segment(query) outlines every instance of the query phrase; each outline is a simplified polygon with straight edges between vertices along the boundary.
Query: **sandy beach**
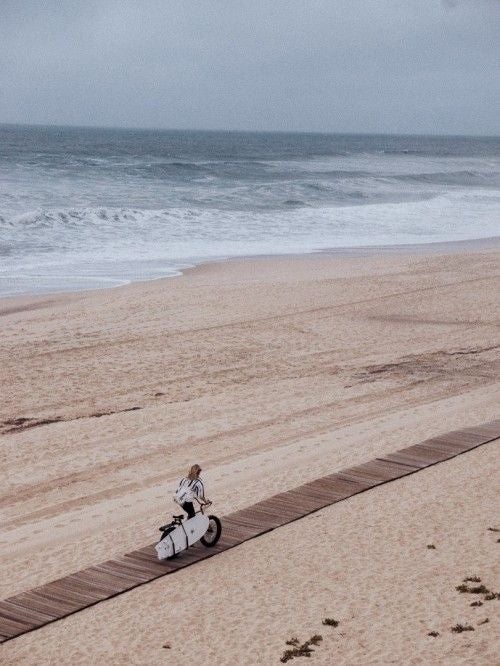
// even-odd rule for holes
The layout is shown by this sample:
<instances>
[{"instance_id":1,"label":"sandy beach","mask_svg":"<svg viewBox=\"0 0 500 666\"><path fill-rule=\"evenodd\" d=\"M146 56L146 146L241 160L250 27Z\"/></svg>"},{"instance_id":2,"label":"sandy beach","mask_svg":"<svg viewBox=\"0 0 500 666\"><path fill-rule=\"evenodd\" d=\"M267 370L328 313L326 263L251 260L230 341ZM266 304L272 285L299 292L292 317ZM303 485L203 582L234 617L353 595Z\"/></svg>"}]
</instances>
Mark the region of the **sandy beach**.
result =
<instances>
[{"instance_id":1,"label":"sandy beach","mask_svg":"<svg viewBox=\"0 0 500 666\"><path fill-rule=\"evenodd\" d=\"M154 541L157 529L175 509L171 496L177 481L194 461L200 463L215 513L222 515L321 476L454 429L479 424L500 417L500 243L495 241L392 251L363 251L227 261L199 266L178 277L98 291L0 300L2 391L0 433L2 470L0 558L2 562L1 599ZM312 664L494 664L500 648L498 599L471 608L474 596L454 590L466 576L478 575L489 589L500 593L499 545L500 531L498 440L455 459L359 495L201 563L11 641L0 647L1 664L182 664L194 660L210 664L279 664L288 639L323 635L310 660ZM474 631L451 633L457 623L473 625ZM338 619L337 628L321 625L326 617Z\"/></svg>"}]
</instances>

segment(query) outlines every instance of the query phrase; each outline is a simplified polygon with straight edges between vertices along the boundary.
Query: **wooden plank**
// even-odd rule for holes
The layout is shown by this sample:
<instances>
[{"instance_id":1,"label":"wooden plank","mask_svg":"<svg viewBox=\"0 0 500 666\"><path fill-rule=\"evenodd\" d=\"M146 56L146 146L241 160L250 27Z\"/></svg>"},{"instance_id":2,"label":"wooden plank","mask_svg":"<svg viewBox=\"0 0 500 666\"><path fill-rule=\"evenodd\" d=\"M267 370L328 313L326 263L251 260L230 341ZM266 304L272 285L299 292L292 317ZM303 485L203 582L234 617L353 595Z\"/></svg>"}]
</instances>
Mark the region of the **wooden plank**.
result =
<instances>
[{"instance_id":1,"label":"wooden plank","mask_svg":"<svg viewBox=\"0 0 500 666\"><path fill-rule=\"evenodd\" d=\"M82 606L79 601L73 597L73 598L61 592L56 592L51 589L48 593L45 588L48 588L50 584L45 587L21 594L28 600L31 595L36 598L44 600L55 608L57 608L63 613L68 614L73 612Z\"/></svg>"},{"instance_id":2,"label":"wooden plank","mask_svg":"<svg viewBox=\"0 0 500 666\"><path fill-rule=\"evenodd\" d=\"M284 524L288 520L285 514L274 512L275 513L270 513L264 510L256 509L251 512L251 517L260 521L265 526L273 529Z\"/></svg>"},{"instance_id":3,"label":"wooden plank","mask_svg":"<svg viewBox=\"0 0 500 666\"><path fill-rule=\"evenodd\" d=\"M461 453L477 446L477 442L473 442L468 438L456 438L452 439L447 439L447 441L435 442L435 443L431 441L419 443L417 446L443 452L444 451L454 455Z\"/></svg>"},{"instance_id":4,"label":"wooden plank","mask_svg":"<svg viewBox=\"0 0 500 666\"><path fill-rule=\"evenodd\" d=\"M84 583L105 594L112 595L116 594L117 592L124 591L130 588L123 580L100 571L95 567L80 571L77 575L79 581Z\"/></svg>"},{"instance_id":5,"label":"wooden plank","mask_svg":"<svg viewBox=\"0 0 500 666\"><path fill-rule=\"evenodd\" d=\"M405 464L411 467L415 467L419 469L419 470L427 467L432 464L432 463L427 460L422 459L422 456L411 454L404 452L396 452L394 453L385 455L383 459L393 462Z\"/></svg>"},{"instance_id":6,"label":"wooden plank","mask_svg":"<svg viewBox=\"0 0 500 666\"><path fill-rule=\"evenodd\" d=\"M158 561L156 551L154 551L154 560L153 555L149 552L144 552L145 548L140 550L131 552L124 555L125 558L132 558L141 562L142 562L144 567L162 564Z\"/></svg>"},{"instance_id":7,"label":"wooden plank","mask_svg":"<svg viewBox=\"0 0 500 666\"><path fill-rule=\"evenodd\" d=\"M314 485L314 482L311 483L307 484L304 488L309 496L318 500L325 503L325 505L331 502L331 501L335 496L335 488L332 483L325 487L326 483L322 486L318 485Z\"/></svg>"},{"instance_id":8,"label":"wooden plank","mask_svg":"<svg viewBox=\"0 0 500 666\"><path fill-rule=\"evenodd\" d=\"M273 504L260 503L252 506L249 510L252 516L257 516L261 517L265 521L271 523L276 519L281 517Z\"/></svg>"},{"instance_id":9,"label":"wooden plank","mask_svg":"<svg viewBox=\"0 0 500 666\"><path fill-rule=\"evenodd\" d=\"M240 511L237 513L232 515L232 519L234 523L242 526L246 528L249 527L250 529L263 527L262 522L257 517L253 517L249 512L245 511Z\"/></svg>"},{"instance_id":10,"label":"wooden plank","mask_svg":"<svg viewBox=\"0 0 500 666\"><path fill-rule=\"evenodd\" d=\"M470 446L476 446L479 444L484 442L486 438L479 433L470 432L459 432L451 433L446 436L446 441L454 445L458 448L464 448Z\"/></svg>"},{"instance_id":11,"label":"wooden plank","mask_svg":"<svg viewBox=\"0 0 500 666\"><path fill-rule=\"evenodd\" d=\"M84 605L88 605L88 595L79 593L74 587L65 585L64 579L59 579L58 581L54 581L42 587L36 589L37 595L42 595L55 602L62 600L61 606L72 605L74 610ZM98 597L96 601L100 600Z\"/></svg>"},{"instance_id":12,"label":"wooden plank","mask_svg":"<svg viewBox=\"0 0 500 666\"><path fill-rule=\"evenodd\" d=\"M157 555L154 562L148 559L135 559L132 553L114 559L113 561L119 562L123 567L132 567L138 570L142 571L146 574L160 574L164 573L165 568L163 563L157 560Z\"/></svg>"},{"instance_id":13,"label":"wooden plank","mask_svg":"<svg viewBox=\"0 0 500 666\"><path fill-rule=\"evenodd\" d=\"M228 530L226 534L226 538L232 538L236 545L242 542L247 540L253 536L255 531L248 528L244 528L241 526L236 527L228 526Z\"/></svg>"},{"instance_id":14,"label":"wooden plank","mask_svg":"<svg viewBox=\"0 0 500 666\"><path fill-rule=\"evenodd\" d=\"M407 473L405 469L398 464L382 462L376 458L364 463L359 466L376 477L387 478L390 476L397 478L399 474Z\"/></svg>"},{"instance_id":15,"label":"wooden plank","mask_svg":"<svg viewBox=\"0 0 500 666\"><path fill-rule=\"evenodd\" d=\"M246 524L255 525L265 528L270 527L276 522L277 517L280 517L276 511L265 510L265 508L257 509L248 509L238 513L237 520Z\"/></svg>"},{"instance_id":16,"label":"wooden plank","mask_svg":"<svg viewBox=\"0 0 500 666\"><path fill-rule=\"evenodd\" d=\"M251 521L250 519L240 516L239 516L237 520L237 524L240 529L240 538L245 538L259 533L263 529L261 525L256 521Z\"/></svg>"},{"instance_id":17,"label":"wooden plank","mask_svg":"<svg viewBox=\"0 0 500 666\"><path fill-rule=\"evenodd\" d=\"M431 455L440 457L444 455L450 457L461 453L470 449L470 444L463 444L459 445L455 443L446 445L445 443L425 442L424 443L418 444L414 446L414 450L425 452Z\"/></svg>"},{"instance_id":18,"label":"wooden plank","mask_svg":"<svg viewBox=\"0 0 500 666\"><path fill-rule=\"evenodd\" d=\"M278 514L271 515L265 512L259 511L253 511L247 514L250 521L266 529L273 529L278 526L282 525L284 520L287 520L281 515L276 515Z\"/></svg>"},{"instance_id":19,"label":"wooden plank","mask_svg":"<svg viewBox=\"0 0 500 666\"><path fill-rule=\"evenodd\" d=\"M457 449L457 444L447 441L440 440L436 438L422 443L421 445L429 448L436 451L449 454L450 455L454 455Z\"/></svg>"},{"instance_id":20,"label":"wooden plank","mask_svg":"<svg viewBox=\"0 0 500 666\"><path fill-rule=\"evenodd\" d=\"M229 544L229 545L224 541L222 539L214 546L210 548L210 554L213 555L220 554L218 553L224 552L233 548L235 544Z\"/></svg>"},{"instance_id":21,"label":"wooden plank","mask_svg":"<svg viewBox=\"0 0 500 666\"><path fill-rule=\"evenodd\" d=\"M239 539L230 534L227 534L223 532L219 541L217 545L211 548L212 551L221 544L224 545L224 548L227 549L231 548L239 544Z\"/></svg>"},{"instance_id":22,"label":"wooden plank","mask_svg":"<svg viewBox=\"0 0 500 666\"><path fill-rule=\"evenodd\" d=\"M277 513L277 512L290 513L290 515L294 515L302 510L302 504L307 507L307 504L315 505L318 503L318 499L313 497L306 491L302 489L299 504L297 500L298 496L291 491L285 492L263 501L258 505L263 507L265 510Z\"/></svg>"},{"instance_id":23,"label":"wooden plank","mask_svg":"<svg viewBox=\"0 0 500 666\"><path fill-rule=\"evenodd\" d=\"M20 601L17 597L13 597L5 601L2 607L2 612L10 615L11 619L16 619L35 626L46 624L61 616L60 612L56 606L52 607L50 612L41 609L39 604L35 607L26 604L25 600Z\"/></svg>"},{"instance_id":24,"label":"wooden plank","mask_svg":"<svg viewBox=\"0 0 500 666\"><path fill-rule=\"evenodd\" d=\"M137 550L93 566L42 586L0 601L0 643L118 594L206 559L322 508L389 481L403 477L500 438L500 419L482 425L436 436L420 443L323 477L281 493L224 517L222 537L216 546L209 549L196 545L176 558L161 563L157 559L153 543Z\"/></svg>"},{"instance_id":25,"label":"wooden plank","mask_svg":"<svg viewBox=\"0 0 500 666\"><path fill-rule=\"evenodd\" d=\"M200 551L196 552L193 548L187 551L184 551L178 556L173 559L172 563L176 571L177 570L182 569L204 558L205 560L206 554Z\"/></svg>"},{"instance_id":26,"label":"wooden plank","mask_svg":"<svg viewBox=\"0 0 500 666\"><path fill-rule=\"evenodd\" d=\"M72 575L53 582L64 591L74 592L85 604L90 605L105 598L107 593L103 593L102 589L97 588L90 583L87 583Z\"/></svg>"},{"instance_id":27,"label":"wooden plank","mask_svg":"<svg viewBox=\"0 0 500 666\"><path fill-rule=\"evenodd\" d=\"M158 561L156 557L157 562L160 566L160 569L157 575L158 577L160 576L167 575L172 570L176 568L173 565L173 561L169 560ZM132 561L137 560L138 563L143 562L143 555L139 553L139 554L130 553L125 556Z\"/></svg>"},{"instance_id":28,"label":"wooden plank","mask_svg":"<svg viewBox=\"0 0 500 666\"><path fill-rule=\"evenodd\" d=\"M7 599L0 602L0 619L2 622L2 633L14 633L19 631L28 630L32 627L37 626L33 621L21 617L17 609L8 604L8 600Z\"/></svg>"},{"instance_id":29,"label":"wooden plank","mask_svg":"<svg viewBox=\"0 0 500 666\"><path fill-rule=\"evenodd\" d=\"M28 591L12 597L12 602L16 605L41 614L47 615L48 617L57 618L58 614L59 605L52 600L50 600L38 595L33 591Z\"/></svg>"},{"instance_id":30,"label":"wooden plank","mask_svg":"<svg viewBox=\"0 0 500 666\"><path fill-rule=\"evenodd\" d=\"M418 471L430 465L428 463L409 455L397 453L387 454L381 459L390 462L394 462L398 464L401 464Z\"/></svg>"},{"instance_id":31,"label":"wooden plank","mask_svg":"<svg viewBox=\"0 0 500 666\"><path fill-rule=\"evenodd\" d=\"M9 613L5 613L0 610L0 625L2 628L2 636L7 637L2 642L23 634L35 629L39 626L44 626L31 623L22 622L20 619L14 619Z\"/></svg>"},{"instance_id":32,"label":"wooden plank","mask_svg":"<svg viewBox=\"0 0 500 666\"><path fill-rule=\"evenodd\" d=\"M156 557L156 561L134 559L128 555L119 556L107 562L105 566L112 567L117 567L124 572L129 572L129 574L134 574L136 573L141 575L148 576L159 574L163 572L164 568Z\"/></svg>"},{"instance_id":33,"label":"wooden plank","mask_svg":"<svg viewBox=\"0 0 500 666\"><path fill-rule=\"evenodd\" d=\"M289 495L288 506L292 506L294 510L294 515L293 519L297 519L301 515L307 515L312 512L317 511L327 506L329 506L337 502L342 494L335 488L330 488L328 498L323 497L319 499L317 498L312 498L307 494L303 494L299 492L290 491ZM351 489L348 495L344 496L349 496L353 493ZM305 508L300 512L301 505Z\"/></svg>"},{"instance_id":34,"label":"wooden plank","mask_svg":"<svg viewBox=\"0 0 500 666\"><path fill-rule=\"evenodd\" d=\"M404 476L417 471L421 468L400 462L396 462L387 458L382 457L375 459L382 462L388 465L393 465L404 470L406 470L406 474L401 475Z\"/></svg>"},{"instance_id":35,"label":"wooden plank","mask_svg":"<svg viewBox=\"0 0 500 666\"><path fill-rule=\"evenodd\" d=\"M338 480L348 481L351 485L349 491L349 497L366 490L378 484L375 484L360 477L354 473L350 474L348 469L345 474L339 471ZM338 496L338 490L339 486L337 483L332 485L330 495L333 499Z\"/></svg>"},{"instance_id":36,"label":"wooden plank","mask_svg":"<svg viewBox=\"0 0 500 666\"><path fill-rule=\"evenodd\" d=\"M318 500L304 495L294 494L290 493L288 497L280 504L275 505L275 508L279 516L283 519L284 523L287 523L295 520L314 511L317 511L325 506L325 500ZM331 504L330 500L327 504Z\"/></svg>"},{"instance_id":37,"label":"wooden plank","mask_svg":"<svg viewBox=\"0 0 500 666\"><path fill-rule=\"evenodd\" d=\"M271 519L276 518L276 510L272 501L264 500L244 510L253 514L257 514L262 515L264 519L266 518Z\"/></svg>"},{"instance_id":38,"label":"wooden plank","mask_svg":"<svg viewBox=\"0 0 500 666\"><path fill-rule=\"evenodd\" d=\"M243 536L248 530L248 526L242 522L243 518L239 516L233 517L233 513L232 515L226 517L225 521L225 525L227 530L239 533Z\"/></svg>"},{"instance_id":39,"label":"wooden plank","mask_svg":"<svg viewBox=\"0 0 500 666\"><path fill-rule=\"evenodd\" d=\"M428 461L429 464L435 464L435 463L450 459L450 456L453 456L457 454L456 451L452 453L450 452L441 452L435 449L421 445L422 446L414 447L412 454L414 455L418 455L422 456L422 459Z\"/></svg>"},{"instance_id":40,"label":"wooden plank","mask_svg":"<svg viewBox=\"0 0 500 666\"><path fill-rule=\"evenodd\" d=\"M156 557L156 552L154 548L154 544L150 544L140 549L138 549L132 552L140 552L145 554L146 555L151 555ZM160 534L158 534L158 538L160 538Z\"/></svg>"},{"instance_id":41,"label":"wooden plank","mask_svg":"<svg viewBox=\"0 0 500 666\"><path fill-rule=\"evenodd\" d=\"M103 570L99 570L99 574L97 577L96 572L97 570L94 566L94 569L91 573L87 570L81 572L80 579L91 584L96 586L101 590L111 596L129 589L135 586L137 579L124 579L124 578ZM151 578L146 580L152 580Z\"/></svg>"},{"instance_id":42,"label":"wooden plank","mask_svg":"<svg viewBox=\"0 0 500 666\"><path fill-rule=\"evenodd\" d=\"M299 497L287 494L288 495L277 498L268 504L269 507L282 517L285 522L291 522L309 513L314 510L317 510L325 505L325 501L311 498L307 495L304 496L304 501L302 505L298 503Z\"/></svg>"},{"instance_id":43,"label":"wooden plank","mask_svg":"<svg viewBox=\"0 0 500 666\"><path fill-rule=\"evenodd\" d=\"M338 472L325 478L329 480L329 490L332 504L345 499L346 499L356 494L362 490L359 484L352 479L343 476Z\"/></svg>"},{"instance_id":44,"label":"wooden plank","mask_svg":"<svg viewBox=\"0 0 500 666\"><path fill-rule=\"evenodd\" d=\"M129 569L120 566L116 563L111 564L108 562L102 564L96 565L96 569L106 575L106 574L123 583L132 582L132 583L138 580L142 580L146 581L151 580L154 576L144 574L137 571L134 572Z\"/></svg>"},{"instance_id":45,"label":"wooden plank","mask_svg":"<svg viewBox=\"0 0 500 666\"><path fill-rule=\"evenodd\" d=\"M349 468L341 472L341 477L358 482L363 489L373 487L382 483L391 477L389 477L378 472L377 473L361 464L360 466Z\"/></svg>"},{"instance_id":46,"label":"wooden plank","mask_svg":"<svg viewBox=\"0 0 500 666\"><path fill-rule=\"evenodd\" d=\"M0 612L5 616L12 620L16 620L28 625L40 626L55 618L54 617L38 610L30 608L27 608L18 602L15 596L0 602Z\"/></svg>"},{"instance_id":47,"label":"wooden plank","mask_svg":"<svg viewBox=\"0 0 500 666\"><path fill-rule=\"evenodd\" d=\"M451 449L443 454L443 452L423 445L413 445L406 453L430 464L441 461L444 454L445 459L449 459L461 453L462 451L455 448Z\"/></svg>"}]
</instances>

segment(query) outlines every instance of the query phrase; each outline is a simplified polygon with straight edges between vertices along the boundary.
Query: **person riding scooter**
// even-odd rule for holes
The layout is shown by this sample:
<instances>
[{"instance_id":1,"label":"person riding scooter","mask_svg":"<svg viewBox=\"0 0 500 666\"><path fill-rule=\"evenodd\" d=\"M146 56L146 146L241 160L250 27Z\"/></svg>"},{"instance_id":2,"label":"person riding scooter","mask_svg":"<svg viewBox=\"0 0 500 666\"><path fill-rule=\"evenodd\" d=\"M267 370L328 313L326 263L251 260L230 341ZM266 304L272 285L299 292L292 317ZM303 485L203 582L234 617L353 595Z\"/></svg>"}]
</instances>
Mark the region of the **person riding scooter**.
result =
<instances>
[{"instance_id":1,"label":"person riding scooter","mask_svg":"<svg viewBox=\"0 0 500 666\"><path fill-rule=\"evenodd\" d=\"M174 501L179 504L188 515L188 519L195 516L194 501L195 500L202 505L210 504L211 502L205 498L204 489L204 485L200 477L202 469L198 464L194 464L190 469L188 475L181 479L177 490L174 496Z\"/></svg>"}]
</instances>

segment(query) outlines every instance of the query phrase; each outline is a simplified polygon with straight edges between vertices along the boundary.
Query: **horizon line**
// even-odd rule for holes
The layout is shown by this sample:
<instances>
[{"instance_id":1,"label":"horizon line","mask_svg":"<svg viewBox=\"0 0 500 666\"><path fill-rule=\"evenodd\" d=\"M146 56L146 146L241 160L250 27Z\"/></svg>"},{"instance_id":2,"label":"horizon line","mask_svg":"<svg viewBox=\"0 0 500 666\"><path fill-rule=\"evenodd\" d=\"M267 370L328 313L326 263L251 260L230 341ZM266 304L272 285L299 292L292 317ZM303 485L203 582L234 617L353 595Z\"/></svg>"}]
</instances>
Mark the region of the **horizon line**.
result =
<instances>
[{"instance_id":1,"label":"horizon line","mask_svg":"<svg viewBox=\"0 0 500 666\"><path fill-rule=\"evenodd\" d=\"M17 127L82 129L132 131L181 132L194 132L248 134L305 134L351 136L388 136L411 137L438 137L493 138L500 139L500 134L450 133L406 132L390 132L378 131L374 132L364 131L305 130L247 129L209 128L173 128L152 126L142 127L126 125L93 125L77 124L43 123L5 122L0 121L0 127Z\"/></svg>"}]
</instances>

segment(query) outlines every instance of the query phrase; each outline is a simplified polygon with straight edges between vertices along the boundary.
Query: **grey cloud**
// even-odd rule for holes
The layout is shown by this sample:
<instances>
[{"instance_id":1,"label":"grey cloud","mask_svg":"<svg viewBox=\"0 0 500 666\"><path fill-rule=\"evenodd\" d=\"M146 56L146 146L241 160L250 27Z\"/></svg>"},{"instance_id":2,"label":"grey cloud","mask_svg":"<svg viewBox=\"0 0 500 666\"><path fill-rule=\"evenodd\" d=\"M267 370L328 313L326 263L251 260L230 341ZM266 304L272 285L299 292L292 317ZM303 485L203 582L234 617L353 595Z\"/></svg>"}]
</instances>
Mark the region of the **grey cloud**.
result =
<instances>
[{"instance_id":1,"label":"grey cloud","mask_svg":"<svg viewBox=\"0 0 500 666\"><path fill-rule=\"evenodd\" d=\"M294 0L212 0L206 3L193 0L106 0L68 1L4 0L0 3L0 121L107 125L287 130L476 133L500 133L500 123L496 110L500 105L500 65L497 53L500 36L500 3L496 0Z\"/></svg>"}]
</instances>

